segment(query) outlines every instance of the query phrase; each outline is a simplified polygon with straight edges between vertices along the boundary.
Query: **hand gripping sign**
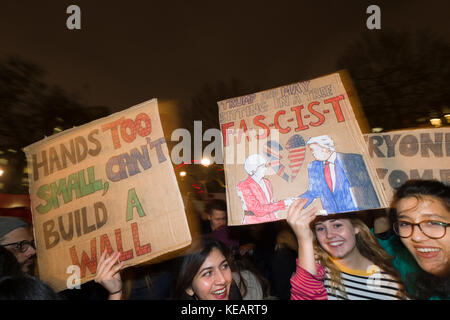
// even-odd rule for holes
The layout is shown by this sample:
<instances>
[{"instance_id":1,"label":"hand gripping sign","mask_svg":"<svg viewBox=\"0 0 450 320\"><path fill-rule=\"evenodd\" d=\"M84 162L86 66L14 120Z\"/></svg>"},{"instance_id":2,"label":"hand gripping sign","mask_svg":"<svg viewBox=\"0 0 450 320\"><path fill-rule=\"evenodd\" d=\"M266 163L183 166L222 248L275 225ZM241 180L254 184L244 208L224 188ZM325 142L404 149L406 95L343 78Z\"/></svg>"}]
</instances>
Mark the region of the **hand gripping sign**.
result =
<instances>
[{"instance_id":1,"label":"hand gripping sign","mask_svg":"<svg viewBox=\"0 0 450 320\"><path fill-rule=\"evenodd\" d=\"M35 240L37 245L38 264L40 277L58 291L66 289L68 266L77 266L82 283L95 278L98 260L104 249L110 254L114 251L120 252L120 260L127 266L135 265L187 246L191 240L182 200L170 159L159 116L157 99L153 99L126 110L44 139L25 148L30 170L30 192Z\"/></svg>"},{"instance_id":2,"label":"hand gripping sign","mask_svg":"<svg viewBox=\"0 0 450 320\"><path fill-rule=\"evenodd\" d=\"M218 102L219 116L223 138L224 167L227 186L228 221L229 225L251 224L269 222L285 218L288 207L295 199L302 198L308 199L307 207L313 205L327 214L359 211L386 207L387 205L383 187L369 158L362 131L366 131L364 118L354 89L347 72L341 71L320 78L284 86Z\"/></svg>"}]
</instances>

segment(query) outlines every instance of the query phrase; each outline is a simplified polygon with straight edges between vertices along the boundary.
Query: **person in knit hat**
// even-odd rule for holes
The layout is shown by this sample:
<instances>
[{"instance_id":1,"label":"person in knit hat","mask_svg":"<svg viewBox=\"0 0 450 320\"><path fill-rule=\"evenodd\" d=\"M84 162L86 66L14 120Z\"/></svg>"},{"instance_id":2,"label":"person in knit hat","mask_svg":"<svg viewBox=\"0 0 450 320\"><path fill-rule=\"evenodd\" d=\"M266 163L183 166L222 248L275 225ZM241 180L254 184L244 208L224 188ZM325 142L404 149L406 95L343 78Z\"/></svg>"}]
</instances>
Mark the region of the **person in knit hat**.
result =
<instances>
[{"instance_id":1,"label":"person in knit hat","mask_svg":"<svg viewBox=\"0 0 450 320\"><path fill-rule=\"evenodd\" d=\"M0 245L14 254L23 272L30 274L32 274L34 270L34 266L36 258L36 253L33 236L30 231L28 223L16 217L0 217Z\"/></svg>"}]
</instances>

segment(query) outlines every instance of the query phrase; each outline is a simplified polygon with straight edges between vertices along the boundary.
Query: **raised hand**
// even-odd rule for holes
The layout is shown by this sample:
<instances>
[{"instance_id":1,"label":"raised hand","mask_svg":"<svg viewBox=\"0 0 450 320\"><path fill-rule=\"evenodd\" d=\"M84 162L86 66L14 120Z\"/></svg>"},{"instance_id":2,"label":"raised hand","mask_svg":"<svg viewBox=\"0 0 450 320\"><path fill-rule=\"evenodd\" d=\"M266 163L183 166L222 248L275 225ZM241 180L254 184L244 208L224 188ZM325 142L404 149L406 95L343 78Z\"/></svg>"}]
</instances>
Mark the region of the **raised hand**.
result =
<instances>
[{"instance_id":1,"label":"raised hand","mask_svg":"<svg viewBox=\"0 0 450 320\"><path fill-rule=\"evenodd\" d=\"M307 211L303 209L308 200L300 198L290 206L287 215L287 221L296 235L298 243L298 265L314 275L317 273L315 262L315 257L313 241L313 232L310 227L311 222L315 219L318 209L314 208Z\"/></svg>"},{"instance_id":2,"label":"raised hand","mask_svg":"<svg viewBox=\"0 0 450 320\"><path fill-rule=\"evenodd\" d=\"M310 223L315 219L317 211L318 211L316 207L307 211L303 209L305 205L309 200L300 198L298 200L294 201L292 205L289 207L286 220L293 230L297 237L298 241L313 241L313 235L312 231L310 227Z\"/></svg>"},{"instance_id":3,"label":"raised hand","mask_svg":"<svg viewBox=\"0 0 450 320\"><path fill-rule=\"evenodd\" d=\"M122 291L122 282L121 277L119 272L123 266L123 262L117 263L120 256L120 252L115 252L110 256L106 258L106 249L100 257L99 262L97 268L97 273L95 278L95 282L100 283L110 294L110 299L120 299Z\"/></svg>"}]
</instances>

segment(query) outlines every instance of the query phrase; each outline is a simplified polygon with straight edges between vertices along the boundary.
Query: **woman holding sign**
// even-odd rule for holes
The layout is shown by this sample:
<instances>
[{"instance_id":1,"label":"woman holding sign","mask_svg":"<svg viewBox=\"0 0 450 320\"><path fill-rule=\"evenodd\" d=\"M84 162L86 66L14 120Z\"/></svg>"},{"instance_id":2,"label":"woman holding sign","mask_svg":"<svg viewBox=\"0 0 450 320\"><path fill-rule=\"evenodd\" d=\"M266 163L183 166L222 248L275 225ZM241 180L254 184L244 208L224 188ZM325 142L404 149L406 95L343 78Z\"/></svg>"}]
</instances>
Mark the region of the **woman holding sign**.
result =
<instances>
[{"instance_id":1,"label":"woman holding sign","mask_svg":"<svg viewBox=\"0 0 450 320\"><path fill-rule=\"evenodd\" d=\"M111 256L107 257L107 251L105 250L102 254L99 261L95 281L101 284L109 293L109 300L121 300L123 292L123 285L119 271L123 268L123 262L117 263L120 256L120 252L114 252Z\"/></svg>"},{"instance_id":2,"label":"woman holding sign","mask_svg":"<svg viewBox=\"0 0 450 320\"><path fill-rule=\"evenodd\" d=\"M364 299L402 299L406 298L396 272L390 263L390 258L379 245L367 226L360 220L356 218L342 218L336 215L318 218L314 209L307 212L303 209L308 199L299 199L290 206L287 217L287 221L296 235L298 243L298 250L297 271L291 279L291 299L296 300L323 300L328 299L332 300L349 299L357 300Z\"/></svg>"},{"instance_id":3,"label":"woman holding sign","mask_svg":"<svg viewBox=\"0 0 450 320\"><path fill-rule=\"evenodd\" d=\"M243 296L252 299L263 298L263 293L259 278L250 271L231 267L231 258L229 257L228 250L221 242L211 238L205 238L200 241L195 241L190 249L190 253L182 258L174 293L174 299L189 300L242 300ZM117 264L119 257L119 253L115 253L108 257L104 251L99 261L98 269L95 281L101 284L109 293L109 300L119 300L123 298L122 289L123 285L120 274L123 264Z\"/></svg>"}]
</instances>

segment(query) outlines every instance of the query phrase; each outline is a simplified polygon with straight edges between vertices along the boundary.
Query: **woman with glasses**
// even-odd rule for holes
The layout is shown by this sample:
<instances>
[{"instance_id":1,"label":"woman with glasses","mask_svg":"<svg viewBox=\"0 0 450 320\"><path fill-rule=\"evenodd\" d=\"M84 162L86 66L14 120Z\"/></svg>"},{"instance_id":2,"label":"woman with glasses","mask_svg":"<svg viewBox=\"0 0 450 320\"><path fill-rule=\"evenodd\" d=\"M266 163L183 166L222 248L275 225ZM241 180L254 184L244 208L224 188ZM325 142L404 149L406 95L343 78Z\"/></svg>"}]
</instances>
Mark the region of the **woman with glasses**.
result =
<instances>
[{"instance_id":1,"label":"woman with glasses","mask_svg":"<svg viewBox=\"0 0 450 320\"><path fill-rule=\"evenodd\" d=\"M379 217L375 219L374 230L380 244L394 258L393 265L400 273L403 282L410 295L417 299L450 299L450 233L448 229L450 225L450 187L440 182L432 180L409 180L396 190L392 205L391 217Z\"/></svg>"},{"instance_id":2,"label":"woman with glasses","mask_svg":"<svg viewBox=\"0 0 450 320\"><path fill-rule=\"evenodd\" d=\"M393 202L396 212L393 218L393 230L400 237L401 241L416 261L422 272L417 272L409 277L415 285L415 290L411 293L418 299L450 299L450 233L448 229L450 225L450 186L437 181L427 180L409 180L396 191Z\"/></svg>"}]
</instances>

